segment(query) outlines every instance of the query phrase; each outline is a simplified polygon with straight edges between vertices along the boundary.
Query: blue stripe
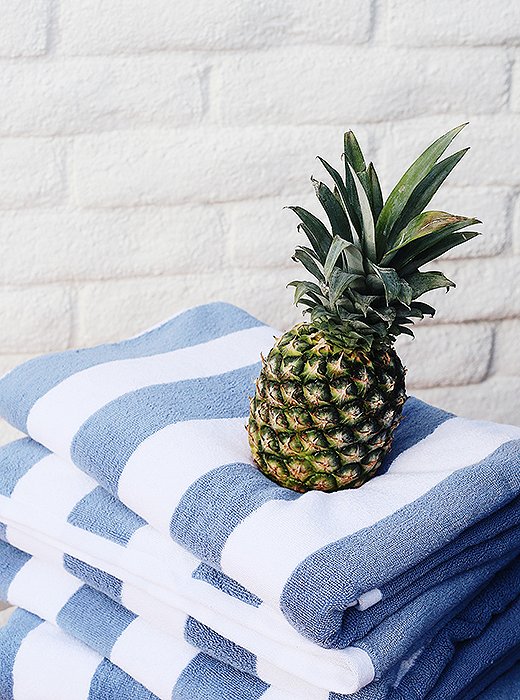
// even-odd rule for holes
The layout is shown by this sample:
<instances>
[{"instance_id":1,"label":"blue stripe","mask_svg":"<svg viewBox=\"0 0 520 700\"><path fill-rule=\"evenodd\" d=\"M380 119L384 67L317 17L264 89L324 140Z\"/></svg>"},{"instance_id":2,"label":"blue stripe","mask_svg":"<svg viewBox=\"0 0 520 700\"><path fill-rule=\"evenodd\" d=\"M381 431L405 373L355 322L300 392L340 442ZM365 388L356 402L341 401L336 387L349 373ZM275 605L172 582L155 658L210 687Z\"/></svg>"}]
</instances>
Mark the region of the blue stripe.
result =
<instances>
[{"instance_id":1,"label":"blue stripe","mask_svg":"<svg viewBox=\"0 0 520 700\"><path fill-rule=\"evenodd\" d=\"M269 686L255 676L243 673L204 654L199 653L182 672L175 686L171 700L258 700Z\"/></svg>"},{"instance_id":2,"label":"blue stripe","mask_svg":"<svg viewBox=\"0 0 520 700\"><path fill-rule=\"evenodd\" d=\"M97 668L90 685L88 700L159 700L156 696L139 683L108 660L104 658Z\"/></svg>"},{"instance_id":3,"label":"blue stripe","mask_svg":"<svg viewBox=\"0 0 520 700\"><path fill-rule=\"evenodd\" d=\"M276 485L250 464L236 463L217 468L204 475L191 485L182 498L172 517L170 528L171 536L200 559L218 567L222 551L227 539L237 526L249 515L265 503L272 500L295 500L302 495Z\"/></svg>"},{"instance_id":4,"label":"blue stripe","mask_svg":"<svg viewBox=\"0 0 520 700\"><path fill-rule=\"evenodd\" d=\"M50 454L46 448L29 438L25 437L14 441L0 448L0 494L4 496L10 496L19 480L39 461Z\"/></svg>"},{"instance_id":5,"label":"blue stripe","mask_svg":"<svg viewBox=\"0 0 520 700\"><path fill-rule=\"evenodd\" d=\"M378 472L378 475L386 473L391 467L392 462L402 453L433 433L436 428L449 419L454 417L453 414L425 403L417 398L410 396L403 407L402 420L395 432L391 449Z\"/></svg>"},{"instance_id":6,"label":"blue stripe","mask_svg":"<svg viewBox=\"0 0 520 700\"><path fill-rule=\"evenodd\" d=\"M116 641L132 621L136 619L136 615L98 591L84 585L70 598L60 611L57 617L58 625L66 632L98 652L103 656L109 657Z\"/></svg>"},{"instance_id":7,"label":"blue stripe","mask_svg":"<svg viewBox=\"0 0 520 700\"><path fill-rule=\"evenodd\" d=\"M192 575L194 579L202 580L232 597L236 598L254 607L259 607L262 603L261 599L247 590L240 584L220 571L202 562L195 570Z\"/></svg>"},{"instance_id":8,"label":"blue stripe","mask_svg":"<svg viewBox=\"0 0 520 700\"><path fill-rule=\"evenodd\" d=\"M260 362L218 375L208 377L150 386L128 393L111 402L95 413L83 424L74 438L71 448L71 455L73 462L111 492L116 494L118 480L130 456L146 438L165 427L178 422L196 419L209 419L245 417L249 410L248 394L252 393L255 381L260 369ZM182 470L185 465L179 464L171 466Z\"/></svg>"},{"instance_id":9,"label":"blue stripe","mask_svg":"<svg viewBox=\"0 0 520 700\"><path fill-rule=\"evenodd\" d=\"M458 470L421 497L370 527L328 545L309 556L297 566L287 581L280 599L281 608L289 621L303 634L322 646L342 648L350 642L345 634L343 616L349 614L347 605L365 591L377 587L409 570L431 552L449 546L449 542L457 537L462 529L486 517L493 518L493 514L515 498L520 489L520 471L518 467L520 440L514 440L503 445L479 463ZM445 504L453 501L456 493L461 509L446 509ZM482 499L482 484L486 485L487 497ZM417 545L426 542L426 550L422 551Z\"/></svg>"},{"instance_id":10,"label":"blue stripe","mask_svg":"<svg viewBox=\"0 0 520 700\"><path fill-rule=\"evenodd\" d=\"M31 558L31 556L13 547L6 542L0 540L0 600L8 601L8 590L11 583L20 570Z\"/></svg>"},{"instance_id":11,"label":"blue stripe","mask_svg":"<svg viewBox=\"0 0 520 700\"><path fill-rule=\"evenodd\" d=\"M208 627L193 618L189 617L185 626L185 640L201 651L221 661L251 674L256 674L256 656L249 651L218 634Z\"/></svg>"},{"instance_id":12,"label":"blue stripe","mask_svg":"<svg viewBox=\"0 0 520 700\"><path fill-rule=\"evenodd\" d=\"M121 598L122 584L121 580L95 567L91 566L72 556L64 554L64 568L70 573L85 583L108 596L113 600L120 602Z\"/></svg>"},{"instance_id":13,"label":"blue stripe","mask_svg":"<svg viewBox=\"0 0 520 700\"><path fill-rule=\"evenodd\" d=\"M138 358L171 351L203 343L233 332L263 325L262 323L237 307L222 302L218 302L193 308L172 319L161 326L137 338L127 340L119 343L107 344L81 350L72 350L33 359L16 368L0 380L0 416L22 431L27 433L27 418L32 407L38 399L64 380L74 374L96 365L115 360Z\"/></svg>"},{"instance_id":14,"label":"blue stripe","mask_svg":"<svg viewBox=\"0 0 520 700\"><path fill-rule=\"evenodd\" d=\"M24 638L34 629L44 622L39 618L23 610L17 609L11 616L6 626L0 628L0 698L3 700L13 700L13 670L17 655Z\"/></svg>"},{"instance_id":15,"label":"blue stripe","mask_svg":"<svg viewBox=\"0 0 520 700\"><path fill-rule=\"evenodd\" d=\"M146 521L128 508L101 487L96 487L75 505L68 518L68 522L78 527L101 536L122 545L126 546L135 531L146 525Z\"/></svg>"}]
</instances>

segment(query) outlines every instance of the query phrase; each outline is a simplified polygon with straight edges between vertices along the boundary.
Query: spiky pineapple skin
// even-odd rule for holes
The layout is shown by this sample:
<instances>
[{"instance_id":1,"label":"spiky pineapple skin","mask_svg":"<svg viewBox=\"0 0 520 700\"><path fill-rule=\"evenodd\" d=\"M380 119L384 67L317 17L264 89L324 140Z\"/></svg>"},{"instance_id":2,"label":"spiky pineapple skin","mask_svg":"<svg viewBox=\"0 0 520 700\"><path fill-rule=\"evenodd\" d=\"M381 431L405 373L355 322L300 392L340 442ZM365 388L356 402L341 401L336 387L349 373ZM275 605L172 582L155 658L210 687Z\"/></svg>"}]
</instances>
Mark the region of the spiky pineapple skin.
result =
<instances>
[{"instance_id":1,"label":"spiky pineapple skin","mask_svg":"<svg viewBox=\"0 0 520 700\"><path fill-rule=\"evenodd\" d=\"M374 476L391 446L393 433L399 422L405 400L405 371L393 347L373 344L370 350L362 350L342 341L340 334L311 323L301 323L278 338L266 359L262 358L262 368L256 383L256 391L250 402L250 414L247 426L249 441L255 463L266 476L280 485L301 492L313 489L328 491L358 487Z\"/></svg>"}]
</instances>

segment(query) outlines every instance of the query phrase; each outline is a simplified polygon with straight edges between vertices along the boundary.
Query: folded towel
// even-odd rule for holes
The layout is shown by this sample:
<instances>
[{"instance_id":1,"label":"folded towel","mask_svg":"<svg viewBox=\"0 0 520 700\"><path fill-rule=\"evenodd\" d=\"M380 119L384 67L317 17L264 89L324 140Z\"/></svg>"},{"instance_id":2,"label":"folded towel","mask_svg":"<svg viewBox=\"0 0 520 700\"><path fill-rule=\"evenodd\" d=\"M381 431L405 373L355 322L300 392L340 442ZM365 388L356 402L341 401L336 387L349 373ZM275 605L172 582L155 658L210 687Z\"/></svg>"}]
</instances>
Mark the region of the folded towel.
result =
<instances>
[{"instance_id":1,"label":"folded towel","mask_svg":"<svg viewBox=\"0 0 520 700\"><path fill-rule=\"evenodd\" d=\"M158 649L151 640L147 647L138 636L145 628L134 630L134 637L127 631L133 626L140 628L138 618L122 622L120 610L113 616L111 625L106 626L111 655L131 665L138 673L147 667L148 676L156 676L155 684L162 683L158 697L92 649L91 643L99 644L100 635L92 632L105 621L98 605L89 605L88 598L80 599L84 588L79 588L61 610L55 605L55 620L67 625L73 636L67 635L32 614L20 609L11 618L7 626L0 631L0 688L2 700L107 700L118 697L185 700L244 700L262 698L266 700L300 700L305 697L321 700L325 695L302 695L299 688L293 693L270 686L253 674L242 673L186 645L177 652L170 646ZM349 697L354 700L462 700L479 685L489 684L490 667L496 666L502 672L520 656L520 630L517 623L520 607L516 586L520 573L520 563L516 562L496 575L488 587L480 593L464 608L427 644L402 666L397 676L377 681ZM349 700L332 693L327 700Z\"/></svg>"},{"instance_id":2,"label":"folded towel","mask_svg":"<svg viewBox=\"0 0 520 700\"><path fill-rule=\"evenodd\" d=\"M168 610L167 615L170 625L168 632L146 619L146 607L143 617L129 610L106 595L85 584L83 580L50 563L37 559L3 542L0 546L0 598L23 608L56 625L111 660L160 697L170 698L179 670L168 659L191 657L200 650L214 658L249 674L255 674L264 682L291 693L298 691L299 699L320 700L329 697L328 688L307 685L298 677L284 673L280 669L261 662L250 652L229 641L180 611ZM455 578L450 585L442 584L418 599L413 609L394 616L390 623L391 632L385 649L379 647L379 654L387 660L393 657L393 663L385 674L378 674L385 679L393 678L404 657L414 655L424 643L424 638L433 636L436 627L428 625L432 610L442 601L451 596L450 608L457 613L499 570L498 566L484 566ZM412 650L403 644L407 632L395 632L414 622L413 617L423 622L424 634ZM445 621L437 626L437 634L448 625Z\"/></svg>"},{"instance_id":3,"label":"folded towel","mask_svg":"<svg viewBox=\"0 0 520 700\"><path fill-rule=\"evenodd\" d=\"M29 361L0 380L0 415L57 454L72 461L157 529L167 534L201 560L231 577L268 605L279 608L294 627L317 644L341 649L351 641L353 610L373 605L389 592L405 589L432 559L451 560L451 551L462 531L500 511L520 494L520 472L517 467L520 444L520 428L460 419L416 401L408 402L392 450L378 476L360 489L327 494L316 492L298 494L273 484L253 467L244 428L254 380L260 370L259 355L270 348L274 331L235 307L218 303L194 308L135 338L119 343L57 354Z\"/></svg>"},{"instance_id":4,"label":"folded towel","mask_svg":"<svg viewBox=\"0 0 520 700\"><path fill-rule=\"evenodd\" d=\"M161 535L81 471L26 437L0 449L0 508L0 520L10 523L0 531L0 536L25 551L59 565L160 628L185 637L196 646L246 672L252 664L270 680L275 672L290 674L292 678L339 693L351 693L385 673L433 627L444 622L447 615L502 565L502 560L520 547L520 510L514 501L493 515L466 529L452 546L429 558L428 565L416 567L414 584L401 588L391 581L382 601L366 610L352 610L349 616L351 646L341 650L321 649L299 637L278 610L267 605L224 574L202 563L165 535ZM395 625L403 627L398 644L395 639ZM488 563L475 578L471 569ZM31 610L28 601L14 601ZM462 572L469 572L468 577L453 578ZM442 559L450 551L451 559ZM222 644L223 638L233 644Z\"/></svg>"}]
</instances>

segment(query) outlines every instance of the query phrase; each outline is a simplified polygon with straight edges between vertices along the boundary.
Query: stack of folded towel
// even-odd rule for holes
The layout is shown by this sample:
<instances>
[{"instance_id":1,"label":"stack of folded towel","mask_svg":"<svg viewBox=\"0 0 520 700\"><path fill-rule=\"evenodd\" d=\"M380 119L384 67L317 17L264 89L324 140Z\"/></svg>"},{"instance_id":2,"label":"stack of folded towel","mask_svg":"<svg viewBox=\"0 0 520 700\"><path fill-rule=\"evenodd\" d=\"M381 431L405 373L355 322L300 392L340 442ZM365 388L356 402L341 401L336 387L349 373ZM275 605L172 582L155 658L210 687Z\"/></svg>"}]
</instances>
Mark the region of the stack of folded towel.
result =
<instances>
[{"instance_id":1,"label":"stack of folded towel","mask_svg":"<svg viewBox=\"0 0 520 700\"><path fill-rule=\"evenodd\" d=\"M0 700L107 700L118 698L176 700L337 700L347 695L357 700L470 700L514 667L520 656L520 526L520 428L461 419L410 397L392 449L379 475L358 490L298 494L275 485L254 468L244 427L261 354L270 349L275 331L234 306L216 303L185 311L159 326L124 342L33 359L0 379L0 415L28 436L0 449L0 599L20 607L0 633Z\"/></svg>"}]
</instances>

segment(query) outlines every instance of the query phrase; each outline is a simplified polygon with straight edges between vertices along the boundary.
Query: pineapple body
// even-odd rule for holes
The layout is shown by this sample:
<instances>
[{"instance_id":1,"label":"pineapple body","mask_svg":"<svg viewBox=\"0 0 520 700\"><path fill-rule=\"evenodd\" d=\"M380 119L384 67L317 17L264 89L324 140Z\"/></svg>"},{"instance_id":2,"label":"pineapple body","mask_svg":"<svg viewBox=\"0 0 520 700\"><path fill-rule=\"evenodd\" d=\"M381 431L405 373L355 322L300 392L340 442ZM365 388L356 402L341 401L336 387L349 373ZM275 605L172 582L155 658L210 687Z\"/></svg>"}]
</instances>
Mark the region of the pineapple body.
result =
<instances>
[{"instance_id":1,"label":"pineapple body","mask_svg":"<svg viewBox=\"0 0 520 700\"><path fill-rule=\"evenodd\" d=\"M247 429L251 448L256 464L265 475L282 486L303 492L313 489L328 491L358 487L375 474L391 445L393 432L399 421L405 399L404 368L392 347L374 342L369 350L357 348L335 328L328 329L313 323L301 323L281 336L263 361L251 407Z\"/></svg>"}]
</instances>

